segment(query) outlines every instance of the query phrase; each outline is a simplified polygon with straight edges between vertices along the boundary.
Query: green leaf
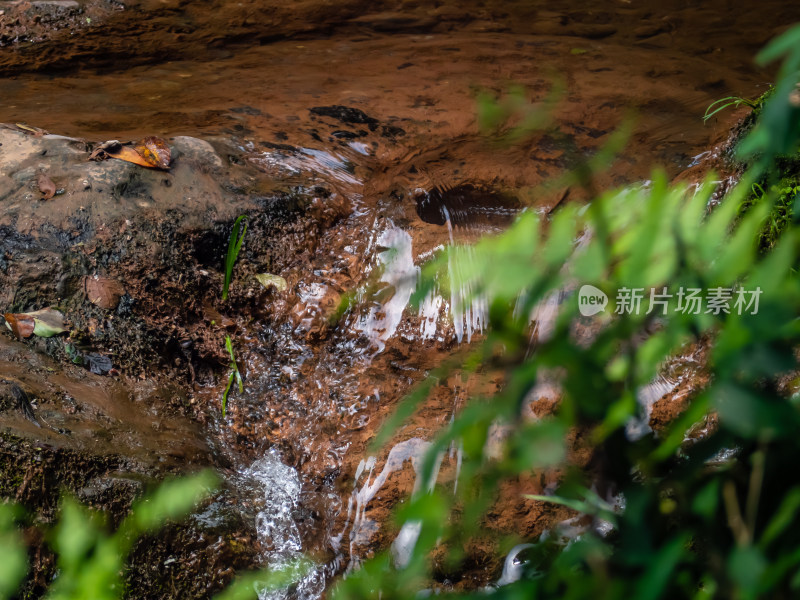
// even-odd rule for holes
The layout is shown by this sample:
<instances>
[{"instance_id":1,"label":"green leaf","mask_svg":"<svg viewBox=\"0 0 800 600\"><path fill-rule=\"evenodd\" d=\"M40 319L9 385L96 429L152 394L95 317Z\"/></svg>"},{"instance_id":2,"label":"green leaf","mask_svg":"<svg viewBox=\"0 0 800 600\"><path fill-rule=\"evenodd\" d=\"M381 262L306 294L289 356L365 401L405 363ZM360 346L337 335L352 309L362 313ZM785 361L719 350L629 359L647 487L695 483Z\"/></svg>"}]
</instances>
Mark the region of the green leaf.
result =
<instances>
[{"instance_id":1,"label":"green leaf","mask_svg":"<svg viewBox=\"0 0 800 600\"><path fill-rule=\"evenodd\" d=\"M664 595L670 576L686 552L686 547L690 538L686 533L672 539L663 546L651 561L645 572L637 579L635 596L636 600L656 600Z\"/></svg>"},{"instance_id":2,"label":"green leaf","mask_svg":"<svg viewBox=\"0 0 800 600\"><path fill-rule=\"evenodd\" d=\"M229 376L227 385L223 395L222 408L222 416L225 417L228 397L234 380L238 383L239 394L244 393L243 380L237 365L230 336L226 335L225 341L225 345L231 359Z\"/></svg>"},{"instance_id":3,"label":"green leaf","mask_svg":"<svg viewBox=\"0 0 800 600\"><path fill-rule=\"evenodd\" d=\"M225 271L222 296L222 301L227 300L229 287L232 279L233 268L239 254L247 228L247 223L245 223L240 236L239 232L242 221L248 217L245 215L241 215L235 220L230 237L225 262Z\"/></svg>"},{"instance_id":4,"label":"green leaf","mask_svg":"<svg viewBox=\"0 0 800 600\"><path fill-rule=\"evenodd\" d=\"M695 496L692 502L691 508L693 512L707 519L712 518L717 510L719 505L719 496L720 480L714 479L703 487Z\"/></svg>"},{"instance_id":5,"label":"green leaf","mask_svg":"<svg viewBox=\"0 0 800 600\"><path fill-rule=\"evenodd\" d=\"M565 506L581 513L606 520L616 527L618 516L612 506L603 500L594 492L585 488L582 491L584 499L576 499L557 496L533 495L524 494L524 497L533 500Z\"/></svg>"},{"instance_id":6,"label":"green leaf","mask_svg":"<svg viewBox=\"0 0 800 600\"><path fill-rule=\"evenodd\" d=\"M771 543L793 523L797 517L800 510L800 488L795 487L785 495L780 505L767 526L759 542L759 547L765 549Z\"/></svg>"},{"instance_id":7,"label":"green leaf","mask_svg":"<svg viewBox=\"0 0 800 600\"><path fill-rule=\"evenodd\" d=\"M745 547L737 547L731 553L728 560L728 573L732 580L738 584L742 598L756 598L758 594L759 584L761 578L767 567L767 563L765 558L758 548L751 546Z\"/></svg>"},{"instance_id":8,"label":"green leaf","mask_svg":"<svg viewBox=\"0 0 800 600\"><path fill-rule=\"evenodd\" d=\"M63 314L57 310L52 308L48 308L26 314L34 320L34 335L46 338L52 337L68 331L65 325L65 319Z\"/></svg>"},{"instance_id":9,"label":"green leaf","mask_svg":"<svg viewBox=\"0 0 800 600\"><path fill-rule=\"evenodd\" d=\"M59 556L59 563L62 569L68 572L77 572L81 564L85 562L89 552L95 545L100 535L96 516L92 516L87 510L70 497L65 497L62 503L59 521L53 540L53 545Z\"/></svg>"},{"instance_id":10,"label":"green leaf","mask_svg":"<svg viewBox=\"0 0 800 600\"><path fill-rule=\"evenodd\" d=\"M731 383L719 383L713 387L712 396L714 405L718 412L722 424L743 437L753 439L770 439L796 431L797 421L797 415L793 408L785 401L761 398L754 393Z\"/></svg>"},{"instance_id":11,"label":"green leaf","mask_svg":"<svg viewBox=\"0 0 800 600\"><path fill-rule=\"evenodd\" d=\"M790 53L797 53L800 45L800 24L793 26L769 43L760 51L756 57L756 62L762 66L766 65Z\"/></svg>"},{"instance_id":12,"label":"green leaf","mask_svg":"<svg viewBox=\"0 0 800 600\"><path fill-rule=\"evenodd\" d=\"M214 491L218 483L218 478L211 470L205 470L193 475L165 481L150 495L134 503L131 514L126 518L120 530L126 532L131 531L138 535L156 530L168 520L176 520L185 516L202 500Z\"/></svg>"},{"instance_id":13,"label":"green leaf","mask_svg":"<svg viewBox=\"0 0 800 600\"><path fill-rule=\"evenodd\" d=\"M565 438L567 431L563 424L559 421L548 419L522 428L512 436L509 442L512 463L514 468L520 472L530 469L540 469L554 467L560 465L566 458Z\"/></svg>"},{"instance_id":14,"label":"green leaf","mask_svg":"<svg viewBox=\"0 0 800 600\"><path fill-rule=\"evenodd\" d=\"M229 393L235 378L236 371L231 371L229 375L228 381L223 395L222 406L222 417L225 418L226 414L226 410Z\"/></svg>"},{"instance_id":15,"label":"green leaf","mask_svg":"<svg viewBox=\"0 0 800 600\"><path fill-rule=\"evenodd\" d=\"M257 600L261 596L270 592L285 589L303 578L313 566L308 560L297 560L281 568L266 570L245 574L239 577L222 592L214 596L214 600Z\"/></svg>"}]
</instances>

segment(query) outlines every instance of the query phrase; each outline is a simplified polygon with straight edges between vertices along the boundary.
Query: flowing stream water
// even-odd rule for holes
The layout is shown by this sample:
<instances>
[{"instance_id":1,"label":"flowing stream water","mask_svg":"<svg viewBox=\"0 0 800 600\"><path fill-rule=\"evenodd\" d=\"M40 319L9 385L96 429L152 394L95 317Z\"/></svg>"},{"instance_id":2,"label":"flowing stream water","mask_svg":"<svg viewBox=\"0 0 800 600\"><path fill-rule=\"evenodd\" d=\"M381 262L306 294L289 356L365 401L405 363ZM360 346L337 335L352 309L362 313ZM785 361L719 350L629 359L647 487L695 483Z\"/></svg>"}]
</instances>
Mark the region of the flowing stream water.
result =
<instances>
[{"instance_id":1,"label":"flowing stream water","mask_svg":"<svg viewBox=\"0 0 800 600\"><path fill-rule=\"evenodd\" d=\"M451 419L469 392L455 380L437 388L435 405L404 428L389 448L378 454L368 453L367 443L398 400L431 369L481 335L487 324L487 306L467 290L428 294L417 314L408 309L422 265L440 248L503 230L522 209L547 213L562 201L584 201L581 189L542 189L539 185L569 168L575 156L592 154L631 113L635 115L635 130L618 163L595 183L602 187L647 180L652 164L661 164L672 176L703 161L727 133L731 120L701 122L706 105L723 96L762 94L771 76L750 61L763 41L799 17L786 2L765 1L753 8L729 1L698 2L618 0L614 2L557 2L541 8L524 3L405 3L399 12L366 3L345 3L341 16L313 1L297 3L289 17L268 2L216 2L221 22L169 3L164 22L175 26L162 57L154 57L164 41L146 30L126 60L116 39L107 39L110 59L103 61L102 39L62 46L68 63L21 57L0 82L1 121L28 123L57 133L100 140L185 135L236 143L251 164L279 187L326 191L320 202L338 207L338 216L306 249L303 271L289 265L281 274L291 283L283 312L269 322L252 324L236 341L246 372L246 393L231 400L229 422L216 424L212 434L240 453L237 483L256 504L256 526L266 566L279 567L308 554L319 564L289 595L308 600L321 597L332 578L356 568L363 559L390 545L397 564L406 561L417 537L413 522L394 533L384 528L390 509L405 496L432 485L418 479L419 462L433 433ZM550 130L512 145L493 144L477 126L475 99L480 90L501 97L518 84L534 105L557 83L563 88ZM349 290L358 290L351 311L333 328L324 318ZM639 395L644 408L678 384L664 378ZM546 335L558 297L534 314L538 335ZM458 470L463 456L455 447L439 461L442 472ZM222 388L218 385L194 390L201 403L216 403ZM256 34L258 19L274 15L273 31ZM236 37L227 30L240 10L242 34ZM149 4L120 5L132 15ZM640 435L648 425L631 423L631 435ZM285 598L281 593L262 593L261 598Z\"/></svg>"}]
</instances>

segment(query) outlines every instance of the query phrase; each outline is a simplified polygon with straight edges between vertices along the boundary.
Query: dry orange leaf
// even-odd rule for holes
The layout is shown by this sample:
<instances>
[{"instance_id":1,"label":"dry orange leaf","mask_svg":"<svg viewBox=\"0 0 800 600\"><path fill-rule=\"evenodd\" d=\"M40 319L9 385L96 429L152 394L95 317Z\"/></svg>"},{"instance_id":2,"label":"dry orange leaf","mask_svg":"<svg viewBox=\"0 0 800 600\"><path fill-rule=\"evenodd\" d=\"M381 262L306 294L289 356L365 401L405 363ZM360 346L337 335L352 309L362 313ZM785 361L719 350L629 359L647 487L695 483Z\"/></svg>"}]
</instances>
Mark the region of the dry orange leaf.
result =
<instances>
[{"instance_id":1,"label":"dry orange leaf","mask_svg":"<svg viewBox=\"0 0 800 600\"><path fill-rule=\"evenodd\" d=\"M139 141L135 147L123 145L116 141L107 142L98 146L89 158L93 160L101 160L107 156L123 160L145 167L168 170L171 160L171 152L166 142L162 139L151 135Z\"/></svg>"},{"instance_id":2,"label":"dry orange leaf","mask_svg":"<svg viewBox=\"0 0 800 600\"><path fill-rule=\"evenodd\" d=\"M129 146L119 145L121 146L106 150L107 154L112 157L146 167L154 167L133 148Z\"/></svg>"}]
</instances>

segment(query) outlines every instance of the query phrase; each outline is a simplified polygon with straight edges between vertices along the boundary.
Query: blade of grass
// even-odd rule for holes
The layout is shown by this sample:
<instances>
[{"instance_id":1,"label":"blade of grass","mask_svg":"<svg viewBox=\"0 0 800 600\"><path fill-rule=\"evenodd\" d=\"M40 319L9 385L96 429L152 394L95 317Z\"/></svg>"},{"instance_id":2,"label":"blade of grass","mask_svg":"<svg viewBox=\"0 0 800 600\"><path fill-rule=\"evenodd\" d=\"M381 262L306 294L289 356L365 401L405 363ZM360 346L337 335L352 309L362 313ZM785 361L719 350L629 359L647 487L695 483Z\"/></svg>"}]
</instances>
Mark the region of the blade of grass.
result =
<instances>
[{"instance_id":1,"label":"blade of grass","mask_svg":"<svg viewBox=\"0 0 800 600\"><path fill-rule=\"evenodd\" d=\"M736 107L745 104L751 108L755 108L755 104L749 100L736 96L730 96L718 100L710 104L704 113L703 120L705 122L719 112L731 106Z\"/></svg>"},{"instance_id":2,"label":"blade of grass","mask_svg":"<svg viewBox=\"0 0 800 600\"><path fill-rule=\"evenodd\" d=\"M226 409L228 397L234 378L234 372L232 371L229 376L227 385L223 396L222 409L222 413L223 419L226 415Z\"/></svg>"},{"instance_id":3,"label":"blade of grass","mask_svg":"<svg viewBox=\"0 0 800 600\"><path fill-rule=\"evenodd\" d=\"M231 282L233 269L235 263L238 257L247 229L247 223L244 223L240 236L239 231L243 220L248 217L245 215L240 215L234 223L229 240L225 263L225 273L222 296L222 300L227 300L229 287Z\"/></svg>"},{"instance_id":4,"label":"blade of grass","mask_svg":"<svg viewBox=\"0 0 800 600\"><path fill-rule=\"evenodd\" d=\"M231 359L229 367L231 370L229 376L227 385L223 396L222 409L222 416L225 417L226 413L227 400L234 380L236 380L240 394L244 391L242 378L236 362L231 340L230 336L226 335L225 345Z\"/></svg>"}]
</instances>

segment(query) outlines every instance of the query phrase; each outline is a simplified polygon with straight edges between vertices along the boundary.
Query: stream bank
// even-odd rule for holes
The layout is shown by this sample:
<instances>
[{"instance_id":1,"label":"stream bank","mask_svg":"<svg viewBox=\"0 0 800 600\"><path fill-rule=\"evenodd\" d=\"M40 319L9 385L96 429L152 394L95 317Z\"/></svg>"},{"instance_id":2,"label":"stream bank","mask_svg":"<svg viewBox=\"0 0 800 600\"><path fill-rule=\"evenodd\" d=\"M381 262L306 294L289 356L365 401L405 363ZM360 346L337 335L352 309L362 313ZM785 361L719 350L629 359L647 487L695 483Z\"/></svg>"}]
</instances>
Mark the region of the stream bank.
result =
<instances>
[{"instance_id":1,"label":"stream bank","mask_svg":"<svg viewBox=\"0 0 800 600\"><path fill-rule=\"evenodd\" d=\"M243 570L265 564L277 566L305 551L320 564L299 597L317 597L329 581L392 542L399 533L391 524L390 511L419 486L418 463L430 440L472 393L490 394L504 384L502 374L473 381L456 376L436 386L429 400L379 455L369 456L369 442L404 394L445 360L468 350L470 339L479 339L486 322L485 306L460 304L459 296L430 296L419 315L406 310L422 261L446 240L466 240L505 227L521 207L516 199L486 187L467 186L388 197L375 210L320 183L306 190L292 184L276 190L275 162L264 162L264 153L215 139L171 138L172 162L168 173L116 160L89 162L93 143L6 126L0 129L1 147L13 150L6 160L5 267L0 273L5 304L12 313L55 305L65 316L68 336L7 341L4 383L21 387L32 401L33 421L7 398L3 438L8 494L34 510L38 521L51 523L61 488L120 518L140 491L163 476L210 465L227 474L228 486L187 525L140 543L134 554L129 597L151 597L155 588L175 586L165 597L204 597ZM545 473L517 483L511 493L520 501L500 504L491 524L501 534L513 521L517 532L531 537L570 517L570 511L524 500L523 494L541 494L557 484L559 473ZM456 573L441 564L439 578L465 590L491 582L502 568L502 549L493 539L469 550L471 567ZM228 301L222 303L223 253L234 218L247 213L248 228ZM678 376L654 390L655 422L673 412L672 397L685 398L697 378ZM225 337L230 335L245 382L245 393L232 392L224 419L220 406L227 377ZM74 363L75 354L108 356L114 369L104 374ZM452 482L462 460L459 448L442 459L440 483ZM153 562L207 572L208 577L151 574ZM558 402L558 390L542 387L531 414L544 414ZM34 596L53 560L40 548L34 562L38 579L28 585ZM361 290L351 310L337 324L328 320L350 290ZM43 172L63 191L50 200L41 200L37 177ZM329 160L334 185L356 185L352 172ZM573 440L576 463L588 464L592 450L577 432ZM286 279L286 289L265 288L254 276L274 272ZM346 233L366 223L370 234L358 241ZM544 311L535 327L545 336L549 317ZM29 495L41 485L48 495Z\"/></svg>"},{"instance_id":2,"label":"stream bank","mask_svg":"<svg viewBox=\"0 0 800 600\"><path fill-rule=\"evenodd\" d=\"M670 174L709 168L699 155L723 141L732 120L701 127L699 116L710 102L729 93L757 94L769 77L749 65L753 51L790 17L782 3L752 39L728 38L752 17L752 12L682 6L593 8L552 5L545 11L519 5L429 8L409 2L401 15L382 5L304 3L289 7L258 2L197 7L190 3L79 4L17 3L0 15L30 33L4 41L0 56L5 127L0 128L0 305L13 314L57 305L67 317L70 338L3 340L3 496L16 498L49 523L62 487L119 518L142 488L168 474L211 465L225 473L229 486L186 525L136 548L128 596L169 598L207 597L237 573L261 564L276 565L305 551L322 565L296 595L316 598L327 583L398 538L388 514L417 486L418 460L427 443L471 394L503 385L500 375L481 389L456 377L437 386L430 399L384 451L371 457L367 444L402 396L447 358L465 351L486 325L485 306L464 306L461 296L432 295L418 315L406 308L421 265L443 246L503 229L522 208L547 214L561 202L584 200L580 187L539 188L600 148L632 108L638 113L636 128L618 163L595 183L600 188L646 180L654 163L664 164ZM560 78L565 88L551 128L511 146L497 145L475 121L475 98L481 90L502 99L518 83L531 106L541 102ZM502 534L512 522L521 535L536 536L572 514L521 498L551 489L559 473L544 473L520 482L491 518ZM95 144L109 139L134 140L153 133L168 138L173 160L167 172L113 160L88 161ZM505 549L491 539L470 551L469 568L455 573L437 565L439 582L469 590L499 578ZM221 301L225 249L234 219L248 214L248 229L227 303ZM653 426L674 414L661 396L686 398L685 367L652 389ZM225 337L230 335L246 391L231 394L225 419L220 404L228 376ZM75 352L110 357L115 373L97 374L73 363ZM441 482L450 482L462 459L458 447L442 458ZM352 309L335 325L327 318L351 290L361 290ZM30 397L38 428L13 403L12 384ZM253 277L264 272L285 278L287 289L265 288ZM49 567L44 549L30 593L40 593ZM59 192L42 201L37 178L44 172ZM575 462L588 462L592 449L575 433ZM557 393L542 388L535 413L557 403ZM44 9L54 16L30 23Z\"/></svg>"}]
</instances>

